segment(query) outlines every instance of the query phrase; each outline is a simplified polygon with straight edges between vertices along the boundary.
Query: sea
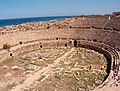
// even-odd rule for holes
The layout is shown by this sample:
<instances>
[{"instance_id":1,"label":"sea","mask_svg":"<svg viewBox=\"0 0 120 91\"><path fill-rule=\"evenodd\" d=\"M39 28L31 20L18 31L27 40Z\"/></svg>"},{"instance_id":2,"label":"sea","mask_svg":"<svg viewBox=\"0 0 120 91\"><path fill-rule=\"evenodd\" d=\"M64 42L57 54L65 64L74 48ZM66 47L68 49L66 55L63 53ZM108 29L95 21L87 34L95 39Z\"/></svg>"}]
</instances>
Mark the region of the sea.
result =
<instances>
[{"instance_id":1,"label":"sea","mask_svg":"<svg viewBox=\"0 0 120 91\"><path fill-rule=\"evenodd\" d=\"M53 17L38 17L28 18L24 18L12 19L8 19L0 20L0 27L3 26L7 26L21 24L31 22L41 22L53 20L59 20L64 18L68 18L72 16L55 16Z\"/></svg>"}]
</instances>

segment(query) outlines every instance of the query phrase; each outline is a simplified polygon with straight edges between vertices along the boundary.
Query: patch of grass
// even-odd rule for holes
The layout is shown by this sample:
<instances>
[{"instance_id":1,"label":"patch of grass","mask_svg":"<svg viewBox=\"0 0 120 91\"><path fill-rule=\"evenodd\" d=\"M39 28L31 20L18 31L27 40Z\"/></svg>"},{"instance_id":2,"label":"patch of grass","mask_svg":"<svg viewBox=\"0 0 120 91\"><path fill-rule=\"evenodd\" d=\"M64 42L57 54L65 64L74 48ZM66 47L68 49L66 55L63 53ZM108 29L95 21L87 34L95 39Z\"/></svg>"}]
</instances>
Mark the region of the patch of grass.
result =
<instances>
[{"instance_id":1,"label":"patch of grass","mask_svg":"<svg viewBox=\"0 0 120 91\"><path fill-rule=\"evenodd\" d=\"M7 44L3 44L3 49L9 50L11 46L9 45L11 44L5 43Z\"/></svg>"},{"instance_id":2,"label":"patch of grass","mask_svg":"<svg viewBox=\"0 0 120 91\"><path fill-rule=\"evenodd\" d=\"M87 76L88 80L85 80L85 84L88 85L93 86L94 83L95 85L95 76L90 74L89 74L88 78Z\"/></svg>"},{"instance_id":3,"label":"patch of grass","mask_svg":"<svg viewBox=\"0 0 120 91\"><path fill-rule=\"evenodd\" d=\"M12 58L9 58L5 60L4 59L1 63L0 61L0 66L4 65L13 61L15 61L14 58L15 57L10 57Z\"/></svg>"}]
</instances>

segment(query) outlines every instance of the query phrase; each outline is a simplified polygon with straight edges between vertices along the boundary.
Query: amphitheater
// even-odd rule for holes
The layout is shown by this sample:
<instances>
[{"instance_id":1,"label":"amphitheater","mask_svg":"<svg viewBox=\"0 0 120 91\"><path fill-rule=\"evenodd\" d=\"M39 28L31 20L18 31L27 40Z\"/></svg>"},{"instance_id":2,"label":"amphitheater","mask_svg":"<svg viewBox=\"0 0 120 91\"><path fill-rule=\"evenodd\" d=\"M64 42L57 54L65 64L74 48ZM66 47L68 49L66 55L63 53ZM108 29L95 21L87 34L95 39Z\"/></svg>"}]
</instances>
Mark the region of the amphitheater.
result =
<instances>
[{"instance_id":1,"label":"amphitheater","mask_svg":"<svg viewBox=\"0 0 120 91\"><path fill-rule=\"evenodd\" d=\"M1 76L0 85L0 91L87 91L91 90L98 91L119 91L120 87L120 74L119 70L120 62L120 38L119 40L120 34L120 15L118 14L112 14L110 15L102 15L84 16L72 17L59 20L50 21L46 22L34 22L16 25L0 27L0 58L1 62L0 65L3 65L0 67L1 73L0 71ZM60 89L59 86L54 89L50 88L50 79L47 79L51 77L53 68L55 64L56 65L62 60L77 49L78 48L82 48L79 50L85 50L89 52L94 51L94 52L104 56L106 58L107 62L106 66L107 66L105 70L107 74L104 77L104 78L103 82L94 88L88 89L82 89L78 89L68 90ZM17 65L16 62L11 63L11 62L7 63L7 61L14 60L21 60L16 58L19 55L23 55L24 53L24 57L30 53L39 50L39 51L43 51L48 48L52 52L51 48L52 49L59 51L51 54L53 54L59 56L56 62L52 64L49 64L43 68L41 68L37 67L30 75L30 71L25 72L25 70L21 70L20 65ZM10 49L8 50L3 49L3 45L6 44L6 43L10 45ZM36 86L40 84L40 83L34 82L39 79L41 84L41 90L36 88ZM30 65L34 64L34 60L33 59ZM24 78L23 80L22 78L24 73L25 74L26 74ZM39 57L41 61L42 59L41 55L40 54ZM49 86L47 85L45 86L45 81L48 85L49 82ZM39 78L41 75L45 75L43 77ZM14 75L17 75L16 80L14 76ZM58 55L57 55L60 51L62 53ZM64 51L68 51L65 54ZM27 59L31 59L28 56ZM14 84L13 85L14 82L19 82ZM47 88L46 89L42 88L43 87ZM11 66L12 64L12 68L10 68ZM91 65L90 68L91 70ZM38 70L41 69L43 70Z\"/></svg>"}]
</instances>

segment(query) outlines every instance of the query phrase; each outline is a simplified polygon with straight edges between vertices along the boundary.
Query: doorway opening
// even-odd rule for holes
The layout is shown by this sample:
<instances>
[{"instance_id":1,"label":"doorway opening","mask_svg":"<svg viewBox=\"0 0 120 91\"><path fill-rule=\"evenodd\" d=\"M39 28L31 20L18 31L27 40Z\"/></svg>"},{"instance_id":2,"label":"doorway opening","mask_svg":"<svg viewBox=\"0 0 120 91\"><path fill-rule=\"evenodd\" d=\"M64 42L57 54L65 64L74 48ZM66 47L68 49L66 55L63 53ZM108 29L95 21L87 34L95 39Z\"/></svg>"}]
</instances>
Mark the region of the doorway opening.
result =
<instances>
[{"instance_id":1,"label":"doorway opening","mask_svg":"<svg viewBox=\"0 0 120 91\"><path fill-rule=\"evenodd\" d=\"M77 47L77 42L78 41L74 40L74 47Z\"/></svg>"}]
</instances>

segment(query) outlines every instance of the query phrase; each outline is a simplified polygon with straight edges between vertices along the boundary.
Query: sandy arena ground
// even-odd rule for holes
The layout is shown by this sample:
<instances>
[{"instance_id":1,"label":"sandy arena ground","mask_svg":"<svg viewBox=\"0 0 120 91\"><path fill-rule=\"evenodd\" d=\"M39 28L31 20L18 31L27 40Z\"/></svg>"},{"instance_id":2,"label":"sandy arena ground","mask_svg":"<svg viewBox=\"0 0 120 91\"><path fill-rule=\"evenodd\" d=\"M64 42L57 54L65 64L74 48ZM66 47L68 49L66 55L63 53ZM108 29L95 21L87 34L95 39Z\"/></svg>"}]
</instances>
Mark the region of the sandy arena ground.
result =
<instances>
[{"instance_id":1,"label":"sandy arena ground","mask_svg":"<svg viewBox=\"0 0 120 91\"><path fill-rule=\"evenodd\" d=\"M17 56L8 59L0 63L0 87L0 91L86 91L93 90L94 88L102 83L106 74L106 64L107 64L106 60L103 55L93 51L94 50L89 50L82 48L70 48L62 47L60 48L44 48L28 53L21 54Z\"/></svg>"}]
</instances>

